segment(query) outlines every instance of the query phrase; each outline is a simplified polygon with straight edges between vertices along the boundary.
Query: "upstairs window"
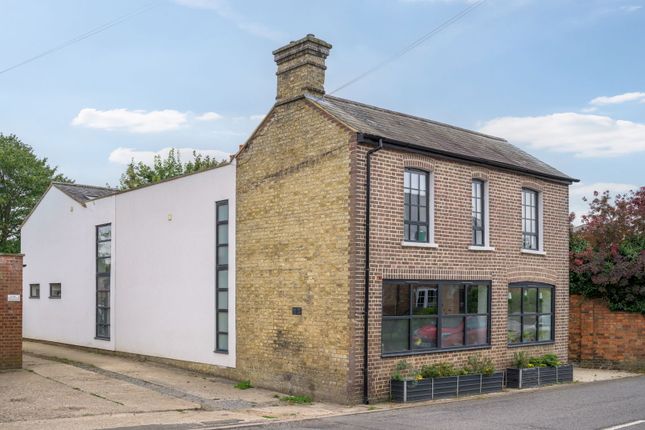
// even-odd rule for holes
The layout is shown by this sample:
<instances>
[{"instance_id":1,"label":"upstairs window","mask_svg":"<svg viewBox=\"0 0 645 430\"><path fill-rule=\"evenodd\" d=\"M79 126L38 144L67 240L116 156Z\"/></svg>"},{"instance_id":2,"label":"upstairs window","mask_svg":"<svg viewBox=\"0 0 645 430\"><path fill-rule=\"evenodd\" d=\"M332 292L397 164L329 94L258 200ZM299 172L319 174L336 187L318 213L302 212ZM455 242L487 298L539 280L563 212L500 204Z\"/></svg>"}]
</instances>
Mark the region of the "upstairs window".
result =
<instances>
[{"instance_id":1,"label":"upstairs window","mask_svg":"<svg viewBox=\"0 0 645 430\"><path fill-rule=\"evenodd\" d=\"M50 293L49 298L52 299L60 299L62 296L62 287L60 283L51 283L49 284L50 288Z\"/></svg>"},{"instance_id":2,"label":"upstairs window","mask_svg":"<svg viewBox=\"0 0 645 430\"><path fill-rule=\"evenodd\" d=\"M409 242L429 242L429 178L428 173L423 171L411 169L406 169L404 175L404 241Z\"/></svg>"},{"instance_id":3,"label":"upstairs window","mask_svg":"<svg viewBox=\"0 0 645 430\"><path fill-rule=\"evenodd\" d=\"M484 181L475 178L472 182L472 245L477 246L485 246L486 242L485 237L487 233L485 230L485 218L487 215L485 212L485 187Z\"/></svg>"},{"instance_id":4,"label":"upstairs window","mask_svg":"<svg viewBox=\"0 0 645 430\"><path fill-rule=\"evenodd\" d=\"M40 284L30 284L30 293L29 297L32 298L40 298Z\"/></svg>"},{"instance_id":5,"label":"upstairs window","mask_svg":"<svg viewBox=\"0 0 645 430\"><path fill-rule=\"evenodd\" d=\"M540 250L538 225L539 203L539 192L525 188L522 191L522 248L526 250L536 250L534 251Z\"/></svg>"}]
</instances>

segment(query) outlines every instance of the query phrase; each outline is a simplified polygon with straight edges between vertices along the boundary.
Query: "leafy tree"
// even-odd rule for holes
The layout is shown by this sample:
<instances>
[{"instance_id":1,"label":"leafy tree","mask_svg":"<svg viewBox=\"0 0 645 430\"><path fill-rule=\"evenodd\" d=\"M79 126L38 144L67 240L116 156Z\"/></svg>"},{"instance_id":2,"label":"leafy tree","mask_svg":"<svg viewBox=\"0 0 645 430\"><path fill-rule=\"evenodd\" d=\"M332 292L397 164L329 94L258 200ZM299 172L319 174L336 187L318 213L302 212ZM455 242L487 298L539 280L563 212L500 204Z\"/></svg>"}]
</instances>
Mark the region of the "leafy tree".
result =
<instances>
[{"instance_id":1,"label":"leafy tree","mask_svg":"<svg viewBox=\"0 0 645 430\"><path fill-rule=\"evenodd\" d=\"M571 228L570 249L570 288L572 292L582 294L588 297L600 297L607 300L611 309L645 313L645 187L641 187L624 195L617 195L612 204L608 191L602 193L594 192L594 198L589 204L589 212L581 217L583 222L579 229Z\"/></svg>"},{"instance_id":2,"label":"leafy tree","mask_svg":"<svg viewBox=\"0 0 645 430\"><path fill-rule=\"evenodd\" d=\"M34 153L32 148L18 139L15 135L4 135L0 133L0 252L16 253L20 251L20 243L19 236L21 224L47 189L51 181L73 182L57 172L57 168L48 166L46 158L39 159Z\"/></svg>"},{"instance_id":3,"label":"leafy tree","mask_svg":"<svg viewBox=\"0 0 645 430\"><path fill-rule=\"evenodd\" d=\"M142 162L137 163L133 160L129 163L125 171L120 178L120 189L129 189L136 188L140 186L155 183L170 178L207 169L224 165L228 161L220 161L207 155L205 156L194 151L192 154L193 158L186 163L182 163L179 153L173 148L169 152L166 158L162 159L161 155L155 155L152 166L147 165Z\"/></svg>"}]
</instances>

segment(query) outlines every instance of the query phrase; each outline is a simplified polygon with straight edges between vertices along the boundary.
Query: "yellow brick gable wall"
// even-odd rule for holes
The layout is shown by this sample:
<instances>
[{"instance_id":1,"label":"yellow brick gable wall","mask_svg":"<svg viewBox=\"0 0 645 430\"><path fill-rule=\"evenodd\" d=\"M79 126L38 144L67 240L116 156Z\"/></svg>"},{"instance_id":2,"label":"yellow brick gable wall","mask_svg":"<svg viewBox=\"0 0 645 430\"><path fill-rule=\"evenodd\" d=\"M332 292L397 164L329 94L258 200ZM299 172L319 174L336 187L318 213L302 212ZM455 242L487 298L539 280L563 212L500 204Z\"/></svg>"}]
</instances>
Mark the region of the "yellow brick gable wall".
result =
<instances>
[{"instance_id":1,"label":"yellow brick gable wall","mask_svg":"<svg viewBox=\"0 0 645 430\"><path fill-rule=\"evenodd\" d=\"M349 279L350 243L350 141L352 133L303 98L276 107L237 158L237 365L236 376L249 379L255 384L289 392L342 402L350 401L349 377L351 332ZM292 307L301 307L302 315L292 315Z\"/></svg>"}]
</instances>

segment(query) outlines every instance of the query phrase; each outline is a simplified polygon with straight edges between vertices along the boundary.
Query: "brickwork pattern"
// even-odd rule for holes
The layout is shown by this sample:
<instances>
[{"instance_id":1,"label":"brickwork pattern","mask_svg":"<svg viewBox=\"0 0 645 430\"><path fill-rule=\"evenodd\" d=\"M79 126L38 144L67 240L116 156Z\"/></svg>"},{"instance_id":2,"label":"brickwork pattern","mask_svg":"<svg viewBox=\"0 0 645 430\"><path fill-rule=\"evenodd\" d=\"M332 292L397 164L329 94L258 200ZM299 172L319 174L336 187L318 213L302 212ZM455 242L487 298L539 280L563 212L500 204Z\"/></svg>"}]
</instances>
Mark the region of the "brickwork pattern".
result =
<instances>
[{"instance_id":1,"label":"brickwork pattern","mask_svg":"<svg viewBox=\"0 0 645 430\"><path fill-rule=\"evenodd\" d=\"M600 299L590 299L577 295L571 295L570 299L569 354L571 359L575 361L595 365L609 365L613 367L641 369L645 369L645 315L626 312L614 312L609 309L604 301Z\"/></svg>"},{"instance_id":2,"label":"brickwork pattern","mask_svg":"<svg viewBox=\"0 0 645 430\"><path fill-rule=\"evenodd\" d=\"M415 366L441 361L462 365L470 355L478 353L492 358L498 368L505 368L510 362L515 351L522 350L530 354L557 353L562 360L567 360L568 330L568 185L536 179L516 173L451 161L424 155L385 149L374 153L372 160L371 266L370 274L369 341L370 398L374 400L387 398L389 391L389 379L397 362L403 358ZM381 305L382 283L384 279L455 280L488 280L492 281L491 346L473 351L439 352L399 357L381 357ZM509 348L507 344L507 305L508 283L522 281L544 282L555 286L555 343L547 345ZM362 389L364 282L365 165L368 147L354 142L351 146L352 160L352 183L354 188L352 246L356 253L352 262L352 280L354 341L352 354L355 363L352 380L355 402L361 398ZM406 166L430 170L434 176L435 219L435 240L439 249L403 247L403 174ZM521 253L521 189L525 185L543 192L544 199L544 238L546 255L530 255ZM492 252L470 251L471 231L471 182L474 177L488 179L490 194L490 245L496 249Z\"/></svg>"},{"instance_id":3,"label":"brickwork pattern","mask_svg":"<svg viewBox=\"0 0 645 430\"><path fill-rule=\"evenodd\" d=\"M22 256L18 255L0 254L0 370L9 369L17 369L22 367L22 302L23 298L22 289ZM20 295L20 301L8 301L8 295Z\"/></svg>"}]
</instances>

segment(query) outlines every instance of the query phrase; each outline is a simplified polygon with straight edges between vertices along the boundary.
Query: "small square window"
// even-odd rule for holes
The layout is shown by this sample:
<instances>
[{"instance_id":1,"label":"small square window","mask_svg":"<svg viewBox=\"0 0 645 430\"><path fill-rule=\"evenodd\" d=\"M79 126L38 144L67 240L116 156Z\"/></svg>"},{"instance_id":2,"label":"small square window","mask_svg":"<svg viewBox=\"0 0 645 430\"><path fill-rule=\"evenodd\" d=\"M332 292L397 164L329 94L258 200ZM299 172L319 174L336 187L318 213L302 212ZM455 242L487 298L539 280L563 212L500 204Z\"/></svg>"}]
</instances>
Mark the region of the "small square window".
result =
<instances>
[{"instance_id":1,"label":"small square window","mask_svg":"<svg viewBox=\"0 0 645 430\"><path fill-rule=\"evenodd\" d=\"M40 298L40 284L30 284L30 298Z\"/></svg>"},{"instance_id":2,"label":"small square window","mask_svg":"<svg viewBox=\"0 0 645 430\"><path fill-rule=\"evenodd\" d=\"M50 283L50 294L49 298L52 299L60 299L62 295L62 288L60 283Z\"/></svg>"}]
</instances>

